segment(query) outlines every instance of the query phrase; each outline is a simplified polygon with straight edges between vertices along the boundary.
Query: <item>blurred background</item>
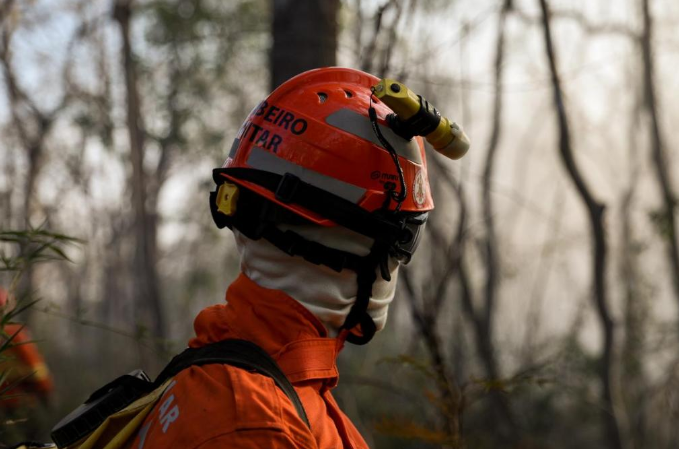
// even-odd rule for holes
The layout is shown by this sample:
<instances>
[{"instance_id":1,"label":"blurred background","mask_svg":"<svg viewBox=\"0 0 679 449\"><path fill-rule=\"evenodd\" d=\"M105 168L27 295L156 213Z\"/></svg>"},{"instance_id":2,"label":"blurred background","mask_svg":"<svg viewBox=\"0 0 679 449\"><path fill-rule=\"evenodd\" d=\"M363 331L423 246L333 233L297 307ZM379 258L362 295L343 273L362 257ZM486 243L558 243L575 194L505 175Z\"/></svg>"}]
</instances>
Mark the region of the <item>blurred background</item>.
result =
<instances>
[{"instance_id":1,"label":"blurred background","mask_svg":"<svg viewBox=\"0 0 679 449\"><path fill-rule=\"evenodd\" d=\"M346 347L340 357L340 384L334 395L373 448L679 448L679 252L676 221L679 165L673 124L679 123L679 108L673 102L679 92L679 2L669 0L79 0L1 0L0 5L0 232L22 238L0 238L4 264L0 282L19 298L41 299L14 318L27 324L51 372L56 388L40 405L1 411L0 444L21 436L46 439L52 426L98 387L133 368L144 368L152 377L192 336L192 319L203 307L220 302L239 269L232 234L214 228L207 204L212 168L222 165L235 134L250 110L275 86L305 69L338 64L401 80L463 126L473 142L468 156L453 163L430 151L429 165L436 209L430 216L426 238L412 264L402 269L387 328L366 347ZM8 266L37 245L34 236L56 238L54 261Z\"/></svg>"}]
</instances>

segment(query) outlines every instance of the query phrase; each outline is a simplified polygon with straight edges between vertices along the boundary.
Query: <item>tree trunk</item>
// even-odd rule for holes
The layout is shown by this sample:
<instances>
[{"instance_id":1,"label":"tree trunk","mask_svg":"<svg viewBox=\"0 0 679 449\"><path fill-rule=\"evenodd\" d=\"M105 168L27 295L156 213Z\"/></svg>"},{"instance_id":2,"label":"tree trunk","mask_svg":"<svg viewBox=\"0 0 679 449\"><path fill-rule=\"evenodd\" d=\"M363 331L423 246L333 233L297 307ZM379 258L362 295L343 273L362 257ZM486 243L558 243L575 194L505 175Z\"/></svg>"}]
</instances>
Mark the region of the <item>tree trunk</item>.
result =
<instances>
[{"instance_id":1,"label":"tree trunk","mask_svg":"<svg viewBox=\"0 0 679 449\"><path fill-rule=\"evenodd\" d=\"M592 260L593 264L594 296L594 304L603 335L603 349L599 364L599 375L601 383L602 419L605 425L605 442L610 449L619 449L623 447L623 439L621 435L621 428L617 414L619 413L614 400L615 396L613 371L614 365L614 324L609 308L606 280L607 244L603 220L605 206L594 198L577 165L572 150L568 116L565 107L552 39L548 6L545 0L540 0L543 19L543 26L546 55L550 70L553 88L554 102L559 128L559 148L562 162L586 209L590 225L593 244Z\"/></svg>"},{"instance_id":2,"label":"tree trunk","mask_svg":"<svg viewBox=\"0 0 679 449\"><path fill-rule=\"evenodd\" d=\"M137 72L130 40L130 25L132 13L130 0L122 0L115 5L114 17L120 26L122 41L122 58L124 71L127 103L127 122L132 168L132 197L134 220L135 250L133 261L134 294L137 325L149 325L155 337L162 341L166 335L164 313L159 288L156 264L157 260L157 249L156 240L157 222L156 211L147 206L147 175L144 168L144 128L137 82Z\"/></svg>"},{"instance_id":3,"label":"tree trunk","mask_svg":"<svg viewBox=\"0 0 679 449\"><path fill-rule=\"evenodd\" d=\"M663 208L659 218L659 224L666 248L667 256L671 272L670 275L676 300L679 304L679 245L676 226L675 213L677 202L672 187L670 168L671 164L665 152L663 138L659 121L654 79L655 75L652 54L652 20L649 8L649 0L641 0L643 23L643 30L640 36L641 55L643 60L644 98L645 107L650 119L651 133L652 160L663 202Z\"/></svg>"},{"instance_id":4,"label":"tree trunk","mask_svg":"<svg viewBox=\"0 0 679 449\"><path fill-rule=\"evenodd\" d=\"M337 37L338 26L337 19L340 4L339 0L325 0L321 1L311 0L272 0L273 18L273 44L271 52L271 86L272 90L288 79L300 73L310 69L336 65Z\"/></svg>"}]
</instances>

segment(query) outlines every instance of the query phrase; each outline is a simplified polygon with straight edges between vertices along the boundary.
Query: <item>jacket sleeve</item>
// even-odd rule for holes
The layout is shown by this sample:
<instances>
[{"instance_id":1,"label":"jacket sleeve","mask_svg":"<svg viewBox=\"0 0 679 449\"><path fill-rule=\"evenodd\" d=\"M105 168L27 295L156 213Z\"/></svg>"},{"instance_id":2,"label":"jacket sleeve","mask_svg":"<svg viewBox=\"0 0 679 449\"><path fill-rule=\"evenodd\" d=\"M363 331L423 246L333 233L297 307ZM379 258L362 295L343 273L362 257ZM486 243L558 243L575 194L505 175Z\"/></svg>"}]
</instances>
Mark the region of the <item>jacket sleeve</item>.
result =
<instances>
[{"instance_id":1,"label":"jacket sleeve","mask_svg":"<svg viewBox=\"0 0 679 449\"><path fill-rule=\"evenodd\" d=\"M249 429L247 430L240 430L217 436L206 441L195 447L195 449L260 449L264 448L271 449L312 449L302 443L297 443L288 435L282 431L274 429Z\"/></svg>"}]
</instances>

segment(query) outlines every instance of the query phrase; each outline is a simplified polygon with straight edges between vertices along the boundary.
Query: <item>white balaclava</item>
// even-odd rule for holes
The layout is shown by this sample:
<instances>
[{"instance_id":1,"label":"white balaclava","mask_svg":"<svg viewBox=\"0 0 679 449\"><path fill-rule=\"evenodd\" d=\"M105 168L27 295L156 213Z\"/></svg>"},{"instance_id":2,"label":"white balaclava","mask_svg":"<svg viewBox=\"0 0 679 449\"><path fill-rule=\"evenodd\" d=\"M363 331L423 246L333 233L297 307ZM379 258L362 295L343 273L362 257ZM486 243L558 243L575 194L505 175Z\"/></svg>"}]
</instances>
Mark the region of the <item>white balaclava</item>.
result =
<instances>
[{"instance_id":1,"label":"white balaclava","mask_svg":"<svg viewBox=\"0 0 679 449\"><path fill-rule=\"evenodd\" d=\"M357 287L357 276L354 271L346 269L339 273L326 266L313 264L298 256L291 257L264 239L252 240L234 229L235 240L240 254L242 272L261 287L283 291L306 307L310 311L324 324L332 338L337 335L356 299ZM362 256L369 254L373 240L342 227L326 227L311 225L278 225L281 230L290 230L309 240L317 242L329 247ZM372 288L372 295L369 302L368 311L379 332L386 324L388 306L394 297L398 271L398 262L390 258L389 266L391 281L385 281L377 268L377 278Z\"/></svg>"}]
</instances>

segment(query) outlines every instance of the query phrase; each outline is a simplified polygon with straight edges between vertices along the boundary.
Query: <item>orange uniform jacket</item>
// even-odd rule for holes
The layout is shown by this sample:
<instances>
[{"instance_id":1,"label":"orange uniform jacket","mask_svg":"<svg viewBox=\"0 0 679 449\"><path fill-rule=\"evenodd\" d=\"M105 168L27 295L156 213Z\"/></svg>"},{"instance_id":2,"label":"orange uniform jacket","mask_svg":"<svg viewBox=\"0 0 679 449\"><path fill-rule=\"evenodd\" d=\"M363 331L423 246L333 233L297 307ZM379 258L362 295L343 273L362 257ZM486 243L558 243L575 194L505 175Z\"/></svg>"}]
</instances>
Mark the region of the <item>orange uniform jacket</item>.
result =
<instances>
[{"instance_id":1,"label":"orange uniform jacket","mask_svg":"<svg viewBox=\"0 0 679 449\"><path fill-rule=\"evenodd\" d=\"M52 378L37 345L33 343L27 329L22 324L6 324L3 331L12 338L13 346L3 354L5 359L0 362L0 374L6 372L8 375L6 384L0 384L0 389L5 387L11 383L17 382L14 387L4 394L7 398L0 401L0 407L11 408L34 405L34 398L47 398L52 392L54 388ZM0 343L4 343L4 337L0 336Z\"/></svg>"},{"instance_id":2,"label":"orange uniform jacket","mask_svg":"<svg viewBox=\"0 0 679 449\"><path fill-rule=\"evenodd\" d=\"M230 338L244 339L256 343L273 357L294 386L304 406L311 425L311 431L298 416L292 403L270 378L228 365L210 365L189 368L177 375L142 425L138 434L127 448L134 449L202 448L259 449L307 448L312 449L362 449L368 447L357 430L340 410L330 391L338 382L336 357L343 344L343 340L327 338L325 328L315 316L296 301L282 292L262 288L242 274L227 290L227 304L209 307L200 313L194 323L196 335L188 346L197 347Z\"/></svg>"}]
</instances>

